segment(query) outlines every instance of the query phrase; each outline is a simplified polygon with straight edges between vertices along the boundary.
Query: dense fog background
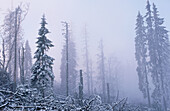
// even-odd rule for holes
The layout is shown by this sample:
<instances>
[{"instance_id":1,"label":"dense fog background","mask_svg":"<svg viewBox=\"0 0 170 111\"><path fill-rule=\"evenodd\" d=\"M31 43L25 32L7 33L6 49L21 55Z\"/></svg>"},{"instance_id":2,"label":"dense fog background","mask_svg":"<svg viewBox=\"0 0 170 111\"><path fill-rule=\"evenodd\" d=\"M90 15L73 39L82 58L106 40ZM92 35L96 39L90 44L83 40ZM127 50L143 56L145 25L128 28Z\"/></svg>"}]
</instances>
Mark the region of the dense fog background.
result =
<instances>
[{"instance_id":1,"label":"dense fog background","mask_svg":"<svg viewBox=\"0 0 170 111\"><path fill-rule=\"evenodd\" d=\"M84 69L83 54L83 41L85 25L86 25L87 32L89 44L89 49L90 57L93 61L94 68L96 68L96 60L98 51L98 44L101 38L103 40L105 57L113 56L119 61L120 65L119 74L121 74L121 84L122 97L127 97L131 101L138 99L139 102L143 100L142 94L138 88L138 79L136 70L135 51L135 47L134 43L135 33L134 28L135 30L136 17L139 9L145 15L145 8L146 0L12 0L0 0L0 24L2 24L5 15L8 9L14 8L22 2L25 3L30 3L30 8L28 14L26 18L22 24L24 31L24 39L29 40L33 54L35 51L36 46L35 43L38 33L40 19L44 13L47 19L48 25L47 26L51 33L47 36L52 40L55 47L50 50L49 54L55 58L54 67L55 79L60 83L60 74L61 52L62 48L64 43L65 43L64 38L61 33L62 33L62 28L61 21L66 21L70 23L74 40L76 44L77 55L78 59L78 65L77 69ZM161 16L165 18L165 25L169 31L170 29L170 17L167 13L170 9L170 0L149 0L155 3L159 9Z\"/></svg>"}]
</instances>

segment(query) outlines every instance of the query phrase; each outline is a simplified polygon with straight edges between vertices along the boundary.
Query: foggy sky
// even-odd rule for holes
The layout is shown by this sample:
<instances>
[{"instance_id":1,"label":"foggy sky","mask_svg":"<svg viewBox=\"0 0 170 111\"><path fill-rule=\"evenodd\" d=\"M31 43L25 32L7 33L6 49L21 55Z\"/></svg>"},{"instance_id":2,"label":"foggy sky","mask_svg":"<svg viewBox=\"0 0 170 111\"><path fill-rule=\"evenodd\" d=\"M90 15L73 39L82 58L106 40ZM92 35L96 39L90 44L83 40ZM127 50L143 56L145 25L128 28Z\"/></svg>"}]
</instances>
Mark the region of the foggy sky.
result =
<instances>
[{"instance_id":1,"label":"foggy sky","mask_svg":"<svg viewBox=\"0 0 170 111\"><path fill-rule=\"evenodd\" d=\"M136 17L139 10L140 10L142 14L146 13L145 7L146 5L146 0L12 0L0 0L0 26L3 22L3 19L7 9L15 8L21 2L26 3L30 3L30 8L28 14L26 18L22 24L24 31L24 39L29 40L33 54L35 52L36 44L35 46L36 39L40 25L42 15L45 14L47 20L48 26L47 26L51 33L47 35L51 41L52 40L55 47L50 50L50 55L55 58L54 72L57 80L59 81L60 74L61 52L63 44L65 43L64 38L61 34L62 33L61 29L62 29L61 21L68 21L71 25L72 31L75 42L78 55L78 65L77 69L83 68L83 39L84 27L86 23L89 41L89 48L90 58L96 62L98 50L98 43L101 38L103 39L105 56L108 57L112 55L118 58L124 68L123 75L124 73L124 87L126 92L127 92L126 96L138 95L141 100L141 93L138 89L138 79L136 71L135 50L135 45L134 41L135 35L135 30ZM150 3L154 2L157 6L160 13L160 16L165 18L165 25L169 31L170 29L170 13L169 15L170 7L170 0L150 0Z\"/></svg>"}]
</instances>

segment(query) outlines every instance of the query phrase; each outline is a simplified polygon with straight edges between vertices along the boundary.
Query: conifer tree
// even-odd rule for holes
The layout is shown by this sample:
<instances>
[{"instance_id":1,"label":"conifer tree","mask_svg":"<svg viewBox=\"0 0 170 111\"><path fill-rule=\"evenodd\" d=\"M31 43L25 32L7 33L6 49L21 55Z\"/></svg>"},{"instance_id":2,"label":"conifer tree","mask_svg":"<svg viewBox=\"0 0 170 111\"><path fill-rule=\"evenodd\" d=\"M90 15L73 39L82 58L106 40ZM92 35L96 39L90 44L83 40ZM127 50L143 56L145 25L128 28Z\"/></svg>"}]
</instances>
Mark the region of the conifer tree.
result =
<instances>
[{"instance_id":1,"label":"conifer tree","mask_svg":"<svg viewBox=\"0 0 170 111\"><path fill-rule=\"evenodd\" d=\"M53 84L54 76L52 68L53 63L54 59L51 57L47 55L47 51L48 51L50 47L53 47L52 42L46 36L49 32L49 31L45 26L47 23L44 15L43 15L41 24L41 28L39 30L39 37L36 39L38 39L36 43L37 45L37 49L34 56L35 62L33 65L32 69L31 84L34 87L36 87L44 99L47 93L45 92L48 91L51 87L52 89Z\"/></svg>"},{"instance_id":2,"label":"conifer tree","mask_svg":"<svg viewBox=\"0 0 170 111\"><path fill-rule=\"evenodd\" d=\"M152 68L152 76L153 82L155 86L155 87L152 97L153 95L154 100L157 101L161 101L162 106L164 111L167 111L167 101L168 89L166 89L166 87L169 81L168 78L170 74L168 73L168 69L170 68L166 67L170 65L170 52L168 32L163 25L164 21L164 19L159 17L158 11L155 5L154 3L153 6L153 36L154 40L149 42L151 46L149 47L154 46L154 49L151 49L155 51L155 53L150 53L150 61Z\"/></svg>"},{"instance_id":3,"label":"conifer tree","mask_svg":"<svg viewBox=\"0 0 170 111\"><path fill-rule=\"evenodd\" d=\"M152 78L154 87L152 95L154 108L164 110L162 111L167 111L167 104L169 97L169 92L170 84L169 86L170 80L169 68L170 62L170 47L168 33L165 26L163 26L164 20L164 19L159 17L158 11L155 4L153 4L153 11L151 10L151 6L148 0L146 6L147 12L145 16L146 22L146 27L144 26L144 22L143 17L142 17L139 12L137 19L136 30L136 36L135 43L136 41L135 47L136 45L136 54L135 52L137 62L138 64L137 70L139 78L139 87L142 92L143 92L145 98L146 97L149 97L149 82L148 77L150 73ZM149 102L149 98L148 98L148 102Z\"/></svg>"},{"instance_id":4,"label":"conifer tree","mask_svg":"<svg viewBox=\"0 0 170 111\"><path fill-rule=\"evenodd\" d=\"M149 84L148 75L149 73L147 65L148 64L147 57L147 39L145 31L144 21L142 16L139 11L137 18L136 29L135 47L136 51L135 55L136 57L137 65L138 65L136 70L137 70L138 75L139 79L139 88L142 92L144 96L144 98L147 98L148 100L148 105L150 108L151 104L150 95Z\"/></svg>"}]
</instances>

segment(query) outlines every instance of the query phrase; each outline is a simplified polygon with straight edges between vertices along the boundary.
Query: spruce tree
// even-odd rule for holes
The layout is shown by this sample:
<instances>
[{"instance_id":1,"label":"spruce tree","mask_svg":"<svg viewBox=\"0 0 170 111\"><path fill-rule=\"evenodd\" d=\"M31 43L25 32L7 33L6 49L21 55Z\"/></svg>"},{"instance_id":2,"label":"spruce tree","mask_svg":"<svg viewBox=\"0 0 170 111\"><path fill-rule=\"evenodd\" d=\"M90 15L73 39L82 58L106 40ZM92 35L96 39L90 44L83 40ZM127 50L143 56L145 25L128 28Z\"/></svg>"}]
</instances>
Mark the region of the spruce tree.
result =
<instances>
[{"instance_id":1,"label":"spruce tree","mask_svg":"<svg viewBox=\"0 0 170 111\"><path fill-rule=\"evenodd\" d=\"M31 84L34 87L36 87L44 99L44 97L49 93L45 93L51 88L52 88L53 84L54 76L52 68L53 63L54 59L51 57L47 55L47 51L48 51L50 47L53 47L52 43L46 36L49 32L49 31L45 26L47 23L44 15L43 14L41 25L41 27L38 34L39 34L39 37L36 39L38 39L36 43L37 45L37 49L34 56L35 62L33 65L32 69Z\"/></svg>"},{"instance_id":2,"label":"spruce tree","mask_svg":"<svg viewBox=\"0 0 170 111\"><path fill-rule=\"evenodd\" d=\"M153 82L155 86L155 87L152 97L153 95L154 100L157 101L161 101L162 106L164 111L167 111L167 101L168 89L166 89L166 87L168 83L169 80L166 79L169 77L168 69L170 68L166 67L170 65L170 60L169 62L170 56L170 52L168 32L163 25L164 21L164 19L159 17L158 11L155 5L153 3L153 35L154 41L149 41L153 44L149 44L155 47L154 48L153 50L155 51L154 56L150 55L150 61L152 68L152 74Z\"/></svg>"},{"instance_id":3,"label":"spruce tree","mask_svg":"<svg viewBox=\"0 0 170 111\"><path fill-rule=\"evenodd\" d=\"M136 23L137 21L136 26L136 32L135 45L136 53L135 53L137 64L138 65L136 70L137 70L138 75L139 79L139 88L142 92L144 96L144 98L147 98L148 100L148 105L150 108L151 104L150 95L149 84L148 75L149 73L147 65L148 64L147 57L147 39L145 31L144 21L142 16L139 11L137 18Z\"/></svg>"}]
</instances>

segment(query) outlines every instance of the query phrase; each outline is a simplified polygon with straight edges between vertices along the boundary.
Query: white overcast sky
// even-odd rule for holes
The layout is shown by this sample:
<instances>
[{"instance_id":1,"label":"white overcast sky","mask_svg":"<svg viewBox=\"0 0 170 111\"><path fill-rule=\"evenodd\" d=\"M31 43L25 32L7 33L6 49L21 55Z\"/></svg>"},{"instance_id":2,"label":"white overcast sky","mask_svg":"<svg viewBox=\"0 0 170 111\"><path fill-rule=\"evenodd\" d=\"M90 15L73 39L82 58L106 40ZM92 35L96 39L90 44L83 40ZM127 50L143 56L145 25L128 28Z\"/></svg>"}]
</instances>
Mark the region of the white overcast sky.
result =
<instances>
[{"instance_id":1,"label":"white overcast sky","mask_svg":"<svg viewBox=\"0 0 170 111\"><path fill-rule=\"evenodd\" d=\"M61 21L66 21L70 23L73 31L74 39L76 43L78 55L79 64L78 69L83 67L82 63L83 41L83 32L85 24L87 25L87 29L89 40L89 44L90 56L95 63L96 57L98 50L98 42L102 37L104 44L104 49L106 56L113 55L118 58L125 68L125 76L127 84L128 85L135 89L138 89L138 80L136 71L136 63L134 54L135 50L134 43L135 33L134 28L135 30L136 17L139 10L140 10L142 14L146 13L145 7L146 5L146 0L12 0L0 0L0 26L4 17L6 11L12 7L14 8L22 2L25 3L30 3L30 8L27 16L25 20L22 24L24 31L24 39L29 40L33 54L35 51L35 43L39 28L42 15L45 14L47 19L48 28L51 32L48 36L54 43L55 47L51 49L50 54L52 56L57 60L55 60L54 71L56 76L56 80L58 80L60 71L59 72L61 53L62 46L64 43L64 39L61 33L62 33L61 29L62 29ZM154 2L157 6L160 13L160 16L165 18L165 25L169 31L170 29L170 0L150 0L151 5ZM129 89L129 94L133 96L133 90Z\"/></svg>"}]
</instances>

